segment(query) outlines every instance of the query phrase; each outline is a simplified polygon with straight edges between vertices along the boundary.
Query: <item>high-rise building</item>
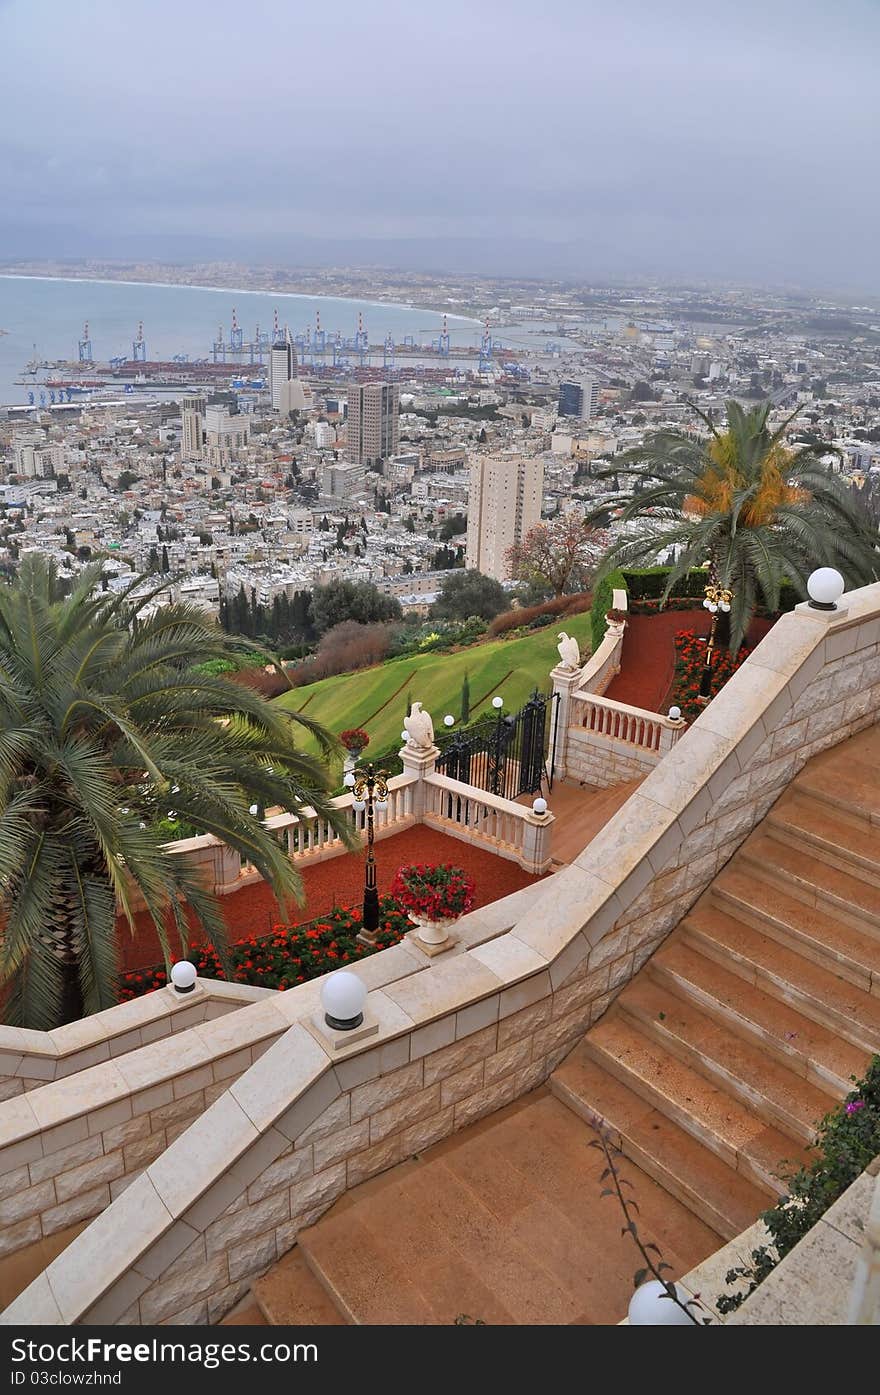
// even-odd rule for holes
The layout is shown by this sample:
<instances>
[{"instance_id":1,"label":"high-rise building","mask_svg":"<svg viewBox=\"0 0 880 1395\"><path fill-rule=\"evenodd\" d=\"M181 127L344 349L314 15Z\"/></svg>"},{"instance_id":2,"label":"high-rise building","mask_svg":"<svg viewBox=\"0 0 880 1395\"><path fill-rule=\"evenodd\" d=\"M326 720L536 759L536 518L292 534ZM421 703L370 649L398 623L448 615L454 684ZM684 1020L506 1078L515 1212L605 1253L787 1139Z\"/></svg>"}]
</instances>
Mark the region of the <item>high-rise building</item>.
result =
<instances>
[{"instance_id":1,"label":"high-rise building","mask_svg":"<svg viewBox=\"0 0 880 1395\"><path fill-rule=\"evenodd\" d=\"M352 498L364 489L365 477L365 466L352 463L346 464L335 462L326 464L322 467L321 480L321 494L328 499L340 499L347 500Z\"/></svg>"},{"instance_id":2,"label":"high-rise building","mask_svg":"<svg viewBox=\"0 0 880 1395\"><path fill-rule=\"evenodd\" d=\"M372 467L397 453L399 442L399 389L397 385L385 383L371 383L350 386L348 393L346 428L346 458L351 463Z\"/></svg>"},{"instance_id":3,"label":"high-rise building","mask_svg":"<svg viewBox=\"0 0 880 1395\"><path fill-rule=\"evenodd\" d=\"M246 415L230 412L225 406L208 404L205 417L208 463L213 467L222 467L230 463L238 457L239 452L249 444L249 419Z\"/></svg>"},{"instance_id":4,"label":"high-rise building","mask_svg":"<svg viewBox=\"0 0 880 1395\"><path fill-rule=\"evenodd\" d=\"M540 521L543 488L544 468L543 458L515 455L483 455L472 458L469 479L466 566L503 581L511 578L506 553L516 543L521 542L530 529Z\"/></svg>"},{"instance_id":5,"label":"high-rise building","mask_svg":"<svg viewBox=\"0 0 880 1395\"><path fill-rule=\"evenodd\" d=\"M13 469L14 473L25 478L51 478L64 468L64 449L60 444L50 443L47 439L46 433L42 428L36 427L15 431L13 438L13 448L14 456Z\"/></svg>"},{"instance_id":6,"label":"high-rise building","mask_svg":"<svg viewBox=\"0 0 880 1395\"><path fill-rule=\"evenodd\" d=\"M184 461L202 461L205 455L204 440L205 411L206 403L203 395L187 395L182 399L181 420L181 456Z\"/></svg>"},{"instance_id":7,"label":"high-rise building","mask_svg":"<svg viewBox=\"0 0 880 1395\"><path fill-rule=\"evenodd\" d=\"M591 376L579 380L561 382L559 387L558 410L559 416L574 417L588 421L596 412L598 405L599 381Z\"/></svg>"},{"instance_id":8,"label":"high-rise building","mask_svg":"<svg viewBox=\"0 0 880 1395\"><path fill-rule=\"evenodd\" d=\"M287 383L297 378L298 372L295 348L289 330L285 329L282 336L274 341L270 350L269 363L269 378L272 406L275 410L285 410L285 388Z\"/></svg>"}]
</instances>

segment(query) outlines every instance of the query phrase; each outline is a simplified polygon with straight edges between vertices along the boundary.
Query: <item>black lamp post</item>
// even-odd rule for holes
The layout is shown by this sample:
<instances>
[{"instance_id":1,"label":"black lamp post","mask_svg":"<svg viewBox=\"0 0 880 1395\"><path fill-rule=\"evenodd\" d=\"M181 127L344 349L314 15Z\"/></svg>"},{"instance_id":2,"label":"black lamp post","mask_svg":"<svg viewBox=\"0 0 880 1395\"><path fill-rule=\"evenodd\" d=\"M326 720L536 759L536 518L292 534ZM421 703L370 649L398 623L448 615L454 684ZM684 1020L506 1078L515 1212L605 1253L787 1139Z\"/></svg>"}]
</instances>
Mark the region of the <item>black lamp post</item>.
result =
<instances>
[{"instance_id":1,"label":"black lamp post","mask_svg":"<svg viewBox=\"0 0 880 1395\"><path fill-rule=\"evenodd\" d=\"M704 589L704 606L712 615L712 623L706 651L705 661L701 677L698 701L702 704L708 703L711 695L712 669L719 613L730 613L733 593L730 589L719 585L715 582L710 582Z\"/></svg>"},{"instance_id":2,"label":"black lamp post","mask_svg":"<svg viewBox=\"0 0 880 1395\"><path fill-rule=\"evenodd\" d=\"M366 812L367 853L365 864L365 875L362 920L362 930L358 938L369 944L374 944L379 925L379 900L376 877L376 865L374 852L375 810L386 809L388 796L387 771L377 771L371 763L365 769L359 768L353 772L353 808L356 813Z\"/></svg>"}]
</instances>

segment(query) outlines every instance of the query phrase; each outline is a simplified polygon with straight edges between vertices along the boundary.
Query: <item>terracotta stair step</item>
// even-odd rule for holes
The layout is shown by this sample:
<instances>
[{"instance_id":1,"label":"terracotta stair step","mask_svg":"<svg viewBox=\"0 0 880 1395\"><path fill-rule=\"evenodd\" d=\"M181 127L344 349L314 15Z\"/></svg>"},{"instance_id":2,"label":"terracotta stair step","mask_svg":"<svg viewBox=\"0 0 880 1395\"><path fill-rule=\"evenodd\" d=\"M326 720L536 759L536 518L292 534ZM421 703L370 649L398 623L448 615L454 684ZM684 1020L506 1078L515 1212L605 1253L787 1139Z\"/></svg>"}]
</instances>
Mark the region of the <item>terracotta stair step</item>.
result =
<instances>
[{"instance_id":1,"label":"terracotta stair step","mask_svg":"<svg viewBox=\"0 0 880 1395\"><path fill-rule=\"evenodd\" d=\"M747 1038L812 1083L841 1099L851 1088L851 1076L862 1077L870 1059L870 1053L845 1041L842 1037L699 952L685 938L682 931L676 931L646 965L651 980L671 986L679 997L694 1001L703 1012Z\"/></svg>"},{"instance_id":2,"label":"terracotta stair step","mask_svg":"<svg viewBox=\"0 0 880 1395\"><path fill-rule=\"evenodd\" d=\"M808 1145L814 1141L817 1124L834 1105L834 1098L787 1068L762 1049L705 1014L691 1002L679 999L671 988L640 974L617 999L617 1009L635 1022L638 1030L713 1084L719 1086L777 1129Z\"/></svg>"},{"instance_id":3,"label":"terracotta stair step","mask_svg":"<svg viewBox=\"0 0 880 1395\"><path fill-rule=\"evenodd\" d=\"M772 870L757 878L748 863L737 859L717 876L711 887L711 900L724 910L834 973L851 981L866 992L880 993L880 940L835 917L826 907L809 905L791 893L787 882L777 883L772 879Z\"/></svg>"},{"instance_id":4,"label":"terracotta stair step","mask_svg":"<svg viewBox=\"0 0 880 1395\"><path fill-rule=\"evenodd\" d=\"M781 1174L804 1159L804 1146L762 1119L722 1088L718 1087L644 1035L619 1011L613 1009L592 1028L582 1044L588 1055L719 1156L731 1167L774 1198L784 1190Z\"/></svg>"},{"instance_id":5,"label":"terracotta stair step","mask_svg":"<svg viewBox=\"0 0 880 1395\"><path fill-rule=\"evenodd\" d=\"M322 1285L310 1269L298 1245L252 1285L252 1298L267 1324L277 1326L345 1325L345 1320Z\"/></svg>"},{"instance_id":6,"label":"terracotta stair step","mask_svg":"<svg viewBox=\"0 0 880 1395\"><path fill-rule=\"evenodd\" d=\"M302 1231L298 1237L298 1244L311 1270L346 1321L358 1325L423 1325L433 1323L433 1313L429 1303L413 1284L406 1259L375 1236L349 1206L338 1214L325 1217L314 1226Z\"/></svg>"},{"instance_id":7,"label":"terracotta stair step","mask_svg":"<svg viewBox=\"0 0 880 1395\"><path fill-rule=\"evenodd\" d=\"M774 838L759 829L744 845L737 855L737 864L748 866L766 879L772 877L782 882L790 893L806 904L822 907L867 933L880 937L880 887L872 886L859 877L818 860L814 854L804 852Z\"/></svg>"},{"instance_id":8,"label":"terracotta stair step","mask_svg":"<svg viewBox=\"0 0 880 1395\"><path fill-rule=\"evenodd\" d=\"M880 762L880 737L874 727L837 747L814 758L793 782L794 788L835 808L866 825L880 826L880 788L874 774Z\"/></svg>"},{"instance_id":9,"label":"terracotta stair step","mask_svg":"<svg viewBox=\"0 0 880 1395\"><path fill-rule=\"evenodd\" d=\"M870 1051L880 1051L880 1000L843 978L836 975L709 903L701 902L686 918L681 928L686 938L700 952L748 980L765 992L781 999L809 1018L838 1033L855 1046Z\"/></svg>"},{"instance_id":10,"label":"terracotta stair step","mask_svg":"<svg viewBox=\"0 0 880 1395\"><path fill-rule=\"evenodd\" d=\"M836 808L792 786L778 800L766 818L766 827L772 830L775 838L791 842L795 846L876 885L880 885L880 826L865 826Z\"/></svg>"},{"instance_id":11,"label":"terracotta stair step","mask_svg":"<svg viewBox=\"0 0 880 1395\"><path fill-rule=\"evenodd\" d=\"M753 1222L769 1202L766 1194L599 1064L589 1054L582 1041L550 1077L551 1092L588 1123L599 1117L610 1127L613 1139L624 1154L725 1239L733 1238Z\"/></svg>"}]
</instances>

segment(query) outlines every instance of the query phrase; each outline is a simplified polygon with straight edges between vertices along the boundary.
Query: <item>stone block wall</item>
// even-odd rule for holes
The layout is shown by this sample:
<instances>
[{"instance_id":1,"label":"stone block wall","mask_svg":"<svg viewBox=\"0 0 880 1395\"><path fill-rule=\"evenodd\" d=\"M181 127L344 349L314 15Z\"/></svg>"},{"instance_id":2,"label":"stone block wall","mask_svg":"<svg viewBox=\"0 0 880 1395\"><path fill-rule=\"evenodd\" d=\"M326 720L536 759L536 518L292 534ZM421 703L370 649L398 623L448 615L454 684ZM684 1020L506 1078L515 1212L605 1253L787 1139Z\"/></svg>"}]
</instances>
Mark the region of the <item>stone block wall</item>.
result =
<instances>
[{"instance_id":1,"label":"stone block wall","mask_svg":"<svg viewBox=\"0 0 880 1395\"><path fill-rule=\"evenodd\" d=\"M645 776L656 767L660 758L657 753L641 749L633 744L570 726L567 737L566 773L568 779L603 788Z\"/></svg>"},{"instance_id":2,"label":"stone block wall","mask_svg":"<svg viewBox=\"0 0 880 1395\"><path fill-rule=\"evenodd\" d=\"M343 1191L525 1093L547 1076L670 932L810 757L874 722L880 712L880 585L846 597L847 612L830 615L799 610L783 618L691 728L573 864L539 885L469 917L458 951L413 970L411 951L402 945L366 961L379 1035L338 1054L306 1018L296 1022L93 1222L2 1315L2 1322L213 1322Z\"/></svg>"}]
</instances>

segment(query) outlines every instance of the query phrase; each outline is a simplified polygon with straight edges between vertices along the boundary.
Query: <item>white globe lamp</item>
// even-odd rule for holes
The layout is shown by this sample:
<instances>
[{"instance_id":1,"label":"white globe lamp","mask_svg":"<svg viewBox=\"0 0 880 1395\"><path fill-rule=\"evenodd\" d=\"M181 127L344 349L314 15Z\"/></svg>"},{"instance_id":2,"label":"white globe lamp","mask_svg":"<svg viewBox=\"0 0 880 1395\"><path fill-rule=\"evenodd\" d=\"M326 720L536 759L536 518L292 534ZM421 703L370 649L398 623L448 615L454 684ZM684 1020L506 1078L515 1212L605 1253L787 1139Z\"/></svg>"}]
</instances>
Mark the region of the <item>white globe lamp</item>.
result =
<instances>
[{"instance_id":1,"label":"white globe lamp","mask_svg":"<svg viewBox=\"0 0 880 1395\"><path fill-rule=\"evenodd\" d=\"M449 728L450 728L454 725L455 719L453 715L447 714L444 718L444 725Z\"/></svg>"},{"instance_id":2,"label":"white globe lamp","mask_svg":"<svg viewBox=\"0 0 880 1395\"><path fill-rule=\"evenodd\" d=\"M503 699L501 696L497 696L492 699L492 706L497 710L501 709L503 705Z\"/></svg>"},{"instance_id":3,"label":"white globe lamp","mask_svg":"<svg viewBox=\"0 0 880 1395\"><path fill-rule=\"evenodd\" d=\"M409 736L408 731L404 730L401 733L401 739L404 743L408 743Z\"/></svg>"},{"instance_id":4,"label":"white globe lamp","mask_svg":"<svg viewBox=\"0 0 880 1395\"><path fill-rule=\"evenodd\" d=\"M172 967L170 976L172 985L177 993L181 995L191 993L195 988L197 977L195 966L190 961L178 961Z\"/></svg>"},{"instance_id":5,"label":"white globe lamp","mask_svg":"<svg viewBox=\"0 0 880 1395\"><path fill-rule=\"evenodd\" d=\"M364 812L366 808L366 801L354 799L352 804L352 808L355 812L360 813Z\"/></svg>"},{"instance_id":6,"label":"white globe lamp","mask_svg":"<svg viewBox=\"0 0 880 1395\"><path fill-rule=\"evenodd\" d=\"M670 707L668 715L670 720L675 721L681 720L682 713L680 707L675 705Z\"/></svg>"},{"instance_id":7,"label":"white globe lamp","mask_svg":"<svg viewBox=\"0 0 880 1395\"><path fill-rule=\"evenodd\" d=\"M542 797L538 797L533 801L532 808L534 813L538 815L542 815L546 813L548 808L547 800Z\"/></svg>"},{"instance_id":8,"label":"white globe lamp","mask_svg":"<svg viewBox=\"0 0 880 1395\"><path fill-rule=\"evenodd\" d=\"M348 787L354 786L355 782L355 776L353 771L347 771L343 778L343 784Z\"/></svg>"},{"instance_id":9,"label":"white globe lamp","mask_svg":"<svg viewBox=\"0 0 880 1395\"><path fill-rule=\"evenodd\" d=\"M360 978L350 971L341 970L327 977L321 991L321 1002L327 1026L334 1030L341 1031L354 1030L362 1024L367 992L366 987Z\"/></svg>"},{"instance_id":10,"label":"white globe lamp","mask_svg":"<svg viewBox=\"0 0 880 1395\"><path fill-rule=\"evenodd\" d=\"M843 576L835 569L828 567L822 567L812 572L807 581L810 608L833 612L837 607L837 602L844 593L845 583Z\"/></svg>"},{"instance_id":11,"label":"white globe lamp","mask_svg":"<svg viewBox=\"0 0 880 1395\"><path fill-rule=\"evenodd\" d=\"M649 1280L637 1288L629 1304L628 1315L630 1325L694 1325L692 1319L668 1296L664 1284L657 1280ZM680 1300L684 1302L690 1296L676 1284L676 1291Z\"/></svg>"}]
</instances>

